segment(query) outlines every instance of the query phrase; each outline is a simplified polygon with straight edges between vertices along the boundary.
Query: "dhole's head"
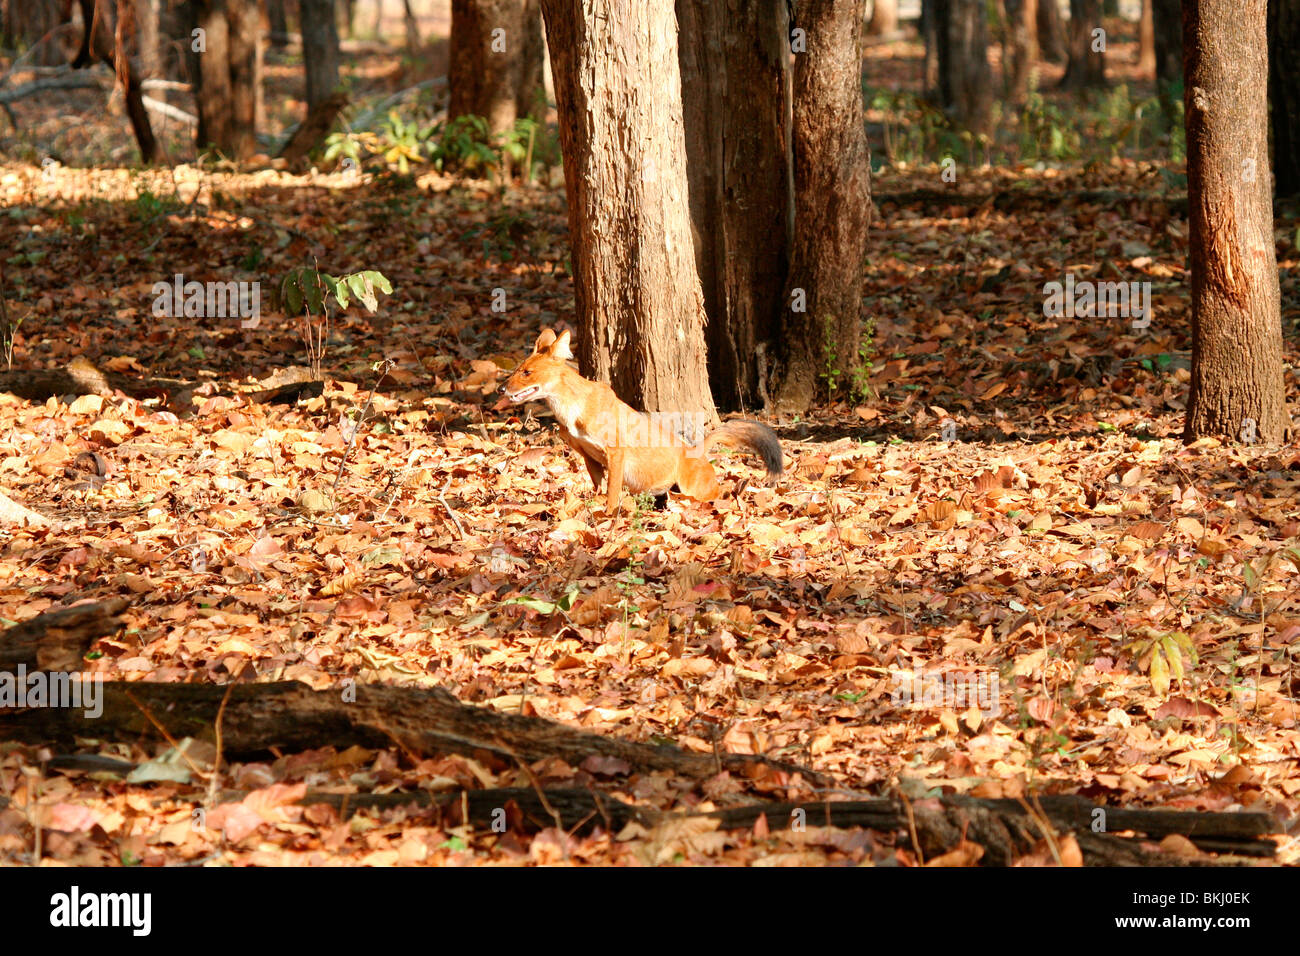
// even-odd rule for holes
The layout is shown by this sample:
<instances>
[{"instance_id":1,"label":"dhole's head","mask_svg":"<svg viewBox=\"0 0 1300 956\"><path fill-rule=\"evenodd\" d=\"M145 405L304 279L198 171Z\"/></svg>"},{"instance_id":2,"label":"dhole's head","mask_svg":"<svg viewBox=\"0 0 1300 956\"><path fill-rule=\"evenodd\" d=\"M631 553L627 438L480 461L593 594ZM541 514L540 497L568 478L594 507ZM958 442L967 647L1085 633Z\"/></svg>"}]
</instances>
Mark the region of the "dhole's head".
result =
<instances>
[{"instance_id":1,"label":"dhole's head","mask_svg":"<svg viewBox=\"0 0 1300 956\"><path fill-rule=\"evenodd\" d=\"M502 390L508 400L515 404L531 400L542 400L549 397L551 387L558 379L558 373L566 369L565 360L573 358L569 345L570 333L566 330L558 336L551 329L546 329L540 335L531 356L523 362L503 385Z\"/></svg>"}]
</instances>

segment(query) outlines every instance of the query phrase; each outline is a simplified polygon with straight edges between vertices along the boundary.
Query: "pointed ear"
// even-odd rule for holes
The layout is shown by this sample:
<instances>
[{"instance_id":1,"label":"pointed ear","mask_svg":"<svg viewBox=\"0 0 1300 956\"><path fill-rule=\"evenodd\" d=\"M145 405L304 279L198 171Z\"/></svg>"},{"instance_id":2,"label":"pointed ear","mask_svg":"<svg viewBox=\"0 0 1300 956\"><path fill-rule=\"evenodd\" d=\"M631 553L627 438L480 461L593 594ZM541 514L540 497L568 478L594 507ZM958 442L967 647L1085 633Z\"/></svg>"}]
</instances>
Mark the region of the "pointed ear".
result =
<instances>
[{"instance_id":1,"label":"pointed ear","mask_svg":"<svg viewBox=\"0 0 1300 956\"><path fill-rule=\"evenodd\" d=\"M566 360L573 359L573 355L570 348L570 332L567 330L562 332L551 349L551 354L555 359Z\"/></svg>"},{"instance_id":2,"label":"pointed ear","mask_svg":"<svg viewBox=\"0 0 1300 956\"><path fill-rule=\"evenodd\" d=\"M547 329L541 333L535 344L534 354L549 352L553 343L556 341L556 336L553 330Z\"/></svg>"}]
</instances>

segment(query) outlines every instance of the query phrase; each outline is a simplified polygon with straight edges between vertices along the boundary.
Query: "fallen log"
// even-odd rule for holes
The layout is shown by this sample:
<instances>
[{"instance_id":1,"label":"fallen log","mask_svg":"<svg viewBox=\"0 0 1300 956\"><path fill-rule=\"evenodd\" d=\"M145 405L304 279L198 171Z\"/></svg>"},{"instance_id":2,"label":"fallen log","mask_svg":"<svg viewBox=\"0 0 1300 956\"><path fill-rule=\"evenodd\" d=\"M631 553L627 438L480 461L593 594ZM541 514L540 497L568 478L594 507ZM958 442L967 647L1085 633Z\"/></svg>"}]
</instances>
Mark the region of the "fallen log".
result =
<instances>
[{"instance_id":1,"label":"fallen log","mask_svg":"<svg viewBox=\"0 0 1300 956\"><path fill-rule=\"evenodd\" d=\"M81 669L81 662L92 643L99 638L117 632L123 624L120 614L128 605L126 598L114 598L105 601L50 609L0 632L0 670L11 671L21 666L29 670L69 671Z\"/></svg>"},{"instance_id":2,"label":"fallen log","mask_svg":"<svg viewBox=\"0 0 1300 956\"><path fill-rule=\"evenodd\" d=\"M230 685L105 682L100 687L101 716L89 720L80 708L34 708L22 711L0 710L0 737L28 742L71 745L79 738L140 742L185 736L213 740L218 711L222 708L221 741L224 755L240 757L314 748L328 742L337 746L398 747L419 754L448 753L529 763L547 757L558 757L576 767L593 755L625 762L629 773L656 770L702 778L726 769L752 776L774 771L816 779L820 776L793 764L750 755L689 753L672 746L658 746L606 737L538 718L503 713L462 703L442 688L418 688L348 683L337 690L317 691L297 682L253 683Z\"/></svg>"},{"instance_id":3,"label":"fallen log","mask_svg":"<svg viewBox=\"0 0 1300 956\"><path fill-rule=\"evenodd\" d=\"M911 818L901 800L891 798L851 801L746 804L705 813L668 813L628 803L593 790L574 788L502 788L466 791L391 793L342 793L310 791L297 803L304 806L327 804L346 818L358 811L412 807L437 810L441 823L492 827L503 809L512 829L533 830L554 826L573 832L587 833L599 825L612 834L633 821L647 828L689 819L712 819L724 830L750 829L763 817L771 830L803 827L859 828L895 834L904 846L913 825L927 860L955 849L964 839L984 848L983 865L1006 866L1032 850L1043 835L1023 802L1010 799L975 799L949 794L913 804ZM1124 819L1137 836L1092 832L1090 824L1095 807L1083 798L1072 796L1040 796L1034 809L1052 826L1056 839L1070 833L1080 846L1086 866L1207 866L1244 865L1245 861L1179 856L1144 845L1145 841L1175 832L1189 836L1201 850L1240 857L1272 857L1276 845L1263 837L1281 830L1268 814L1105 809L1112 819ZM240 801L248 794L241 791L223 791L220 802ZM1197 835L1213 832L1222 836L1214 838Z\"/></svg>"}]
</instances>

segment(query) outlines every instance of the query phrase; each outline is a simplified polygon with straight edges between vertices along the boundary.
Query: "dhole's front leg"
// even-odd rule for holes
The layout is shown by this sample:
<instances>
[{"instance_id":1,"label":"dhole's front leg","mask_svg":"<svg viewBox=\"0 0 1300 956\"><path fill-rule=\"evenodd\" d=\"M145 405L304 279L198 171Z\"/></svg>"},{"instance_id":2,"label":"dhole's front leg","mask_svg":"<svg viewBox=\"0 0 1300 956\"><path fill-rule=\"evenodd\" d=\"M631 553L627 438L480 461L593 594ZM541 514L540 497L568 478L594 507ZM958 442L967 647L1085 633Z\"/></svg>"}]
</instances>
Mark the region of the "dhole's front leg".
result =
<instances>
[{"instance_id":1,"label":"dhole's front leg","mask_svg":"<svg viewBox=\"0 0 1300 956\"><path fill-rule=\"evenodd\" d=\"M612 516L618 515L623 484L625 457L625 449L621 448L607 448L608 468L606 476L607 487L606 500L606 514Z\"/></svg>"}]
</instances>

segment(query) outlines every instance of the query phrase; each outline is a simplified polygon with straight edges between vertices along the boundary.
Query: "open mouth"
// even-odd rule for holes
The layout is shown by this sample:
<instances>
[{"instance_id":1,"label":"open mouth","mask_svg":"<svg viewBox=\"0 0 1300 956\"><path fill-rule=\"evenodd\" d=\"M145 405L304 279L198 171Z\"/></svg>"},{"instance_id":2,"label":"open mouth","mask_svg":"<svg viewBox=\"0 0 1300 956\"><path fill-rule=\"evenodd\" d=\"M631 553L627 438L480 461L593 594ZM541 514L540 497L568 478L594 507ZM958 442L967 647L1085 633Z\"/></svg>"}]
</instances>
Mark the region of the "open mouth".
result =
<instances>
[{"instance_id":1,"label":"open mouth","mask_svg":"<svg viewBox=\"0 0 1300 956\"><path fill-rule=\"evenodd\" d=\"M530 386L514 392L507 392L506 395L512 403L519 403L525 401L535 394L538 390L538 386Z\"/></svg>"}]
</instances>

